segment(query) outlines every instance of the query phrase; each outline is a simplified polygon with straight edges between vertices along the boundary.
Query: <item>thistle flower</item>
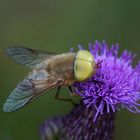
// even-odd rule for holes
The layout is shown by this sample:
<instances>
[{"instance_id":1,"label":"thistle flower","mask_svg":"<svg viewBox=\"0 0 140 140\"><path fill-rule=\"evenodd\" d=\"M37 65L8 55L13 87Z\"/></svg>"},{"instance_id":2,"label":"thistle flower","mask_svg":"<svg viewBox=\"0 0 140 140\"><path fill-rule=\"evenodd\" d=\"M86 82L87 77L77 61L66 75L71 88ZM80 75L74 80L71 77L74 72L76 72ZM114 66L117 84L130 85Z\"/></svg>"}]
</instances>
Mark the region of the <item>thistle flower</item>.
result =
<instances>
[{"instance_id":1,"label":"thistle flower","mask_svg":"<svg viewBox=\"0 0 140 140\"><path fill-rule=\"evenodd\" d=\"M94 117L95 122L98 115L99 114L103 114L103 110L105 109L107 113L110 113L111 111L115 112L115 111L120 109L120 107L125 108L134 113L140 113L140 110L137 108L140 104L136 103L139 101L140 97L140 64L138 64L134 69L132 66L132 61L134 57L131 53L126 50L124 51L120 57L118 57L118 45L114 45L109 49L107 44L104 41L102 44L97 41L96 40L95 44L89 44L89 48L94 57L96 62L101 61L102 61L100 65L101 68L97 69L96 74L85 82L78 82L74 83L75 91L77 94L81 96L84 103L87 107L92 106L94 106L97 112L96 113Z\"/></svg>"},{"instance_id":2,"label":"thistle flower","mask_svg":"<svg viewBox=\"0 0 140 140\"><path fill-rule=\"evenodd\" d=\"M126 50L118 57L118 45L112 45L110 49L105 42L99 43L97 40L93 45L89 43L89 50L93 55L95 59L96 63L100 62L100 68L96 68L96 74L89 79L83 82L76 82L72 85L75 92L77 94L81 97L81 101L79 105L73 109L71 113L61 117L61 124L63 129L59 130L66 136L66 140L106 140L111 140L112 136L113 128L114 112L121 109L121 108L125 108L134 113L140 113L138 106L140 105L138 102L140 98L140 62L136 67L132 67L132 61L134 57L131 53ZM44 129L48 129L47 125Z\"/></svg>"}]
</instances>

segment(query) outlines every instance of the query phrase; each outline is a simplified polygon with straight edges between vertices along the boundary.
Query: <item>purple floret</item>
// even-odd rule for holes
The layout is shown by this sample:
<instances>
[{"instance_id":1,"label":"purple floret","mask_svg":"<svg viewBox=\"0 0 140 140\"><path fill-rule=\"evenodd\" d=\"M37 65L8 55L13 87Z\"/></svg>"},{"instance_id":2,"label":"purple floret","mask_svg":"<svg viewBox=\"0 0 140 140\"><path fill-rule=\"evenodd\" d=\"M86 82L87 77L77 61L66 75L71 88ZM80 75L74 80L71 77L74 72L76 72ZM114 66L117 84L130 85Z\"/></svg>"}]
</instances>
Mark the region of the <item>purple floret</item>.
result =
<instances>
[{"instance_id":1,"label":"purple floret","mask_svg":"<svg viewBox=\"0 0 140 140\"><path fill-rule=\"evenodd\" d=\"M100 66L101 67L96 70L96 74L86 81L82 82L78 82L74 83L73 87L75 88L75 92L82 97L82 99L84 103L88 107L93 106L95 107L97 112L96 113L94 117L94 121L95 121L99 113L102 115L105 109L107 113L114 112L117 110L119 110L119 106L123 107L121 108L126 108L130 111L134 113L140 113L140 109L139 111L138 107L140 104L136 103L139 101L140 97L140 64L138 64L134 69L132 66L132 61L134 57L131 53L126 50L120 55L122 56L118 56L118 45L112 45L111 49L108 46L105 42L101 43L100 44L97 40L94 44L89 44L89 49L90 51L93 55L97 64L100 60L101 61Z\"/></svg>"}]
</instances>

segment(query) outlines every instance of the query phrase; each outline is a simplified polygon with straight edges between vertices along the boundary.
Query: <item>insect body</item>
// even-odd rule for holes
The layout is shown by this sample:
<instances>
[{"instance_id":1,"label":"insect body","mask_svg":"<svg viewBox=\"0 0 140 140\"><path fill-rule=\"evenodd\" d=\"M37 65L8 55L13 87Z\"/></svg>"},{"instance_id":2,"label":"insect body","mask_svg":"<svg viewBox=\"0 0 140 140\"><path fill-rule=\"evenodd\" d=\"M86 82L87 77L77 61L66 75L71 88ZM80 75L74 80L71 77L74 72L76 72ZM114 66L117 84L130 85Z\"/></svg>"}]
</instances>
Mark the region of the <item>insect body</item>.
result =
<instances>
[{"instance_id":1,"label":"insect body","mask_svg":"<svg viewBox=\"0 0 140 140\"><path fill-rule=\"evenodd\" d=\"M3 107L3 111L6 112L11 112L16 110L24 106L34 100L45 92L46 92L53 88L62 86L64 85L69 86L76 81L83 81L87 79L95 73L95 68L96 64L95 64L93 55L88 51L84 50L80 50L76 53L71 52L62 54L55 54L46 52L38 51L23 47L15 47L7 49L7 54L11 57L18 63L22 64L30 68L32 68L32 70L26 78L21 82L20 82L7 99Z\"/></svg>"}]
</instances>

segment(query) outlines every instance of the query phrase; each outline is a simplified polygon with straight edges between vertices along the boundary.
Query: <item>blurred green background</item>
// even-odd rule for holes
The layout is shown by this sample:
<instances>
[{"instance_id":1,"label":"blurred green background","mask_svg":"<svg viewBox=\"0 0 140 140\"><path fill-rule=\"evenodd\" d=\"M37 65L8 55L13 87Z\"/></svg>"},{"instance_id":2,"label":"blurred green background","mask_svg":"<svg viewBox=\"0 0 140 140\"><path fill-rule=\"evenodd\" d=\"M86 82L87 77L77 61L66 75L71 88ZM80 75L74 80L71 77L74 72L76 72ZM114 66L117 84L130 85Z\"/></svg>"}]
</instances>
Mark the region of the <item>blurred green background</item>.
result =
<instances>
[{"instance_id":1,"label":"blurred green background","mask_svg":"<svg viewBox=\"0 0 140 140\"><path fill-rule=\"evenodd\" d=\"M100 41L105 40L110 44L118 42L121 47L121 51L127 48L138 55L137 60L140 59L140 12L140 0L134 0L133 1L127 0L69 0L71 1L63 0L0 0L0 108L2 107L5 100L17 83L25 77L29 70L20 65L16 64L6 56L4 52L6 48L16 44L23 45L31 48L43 50L47 50L59 53L69 51L70 47L76 48L79 43L87 47L89 42L93 42L96 40ZM23 109L13 113L3 113L1 109L0 110L0 140L38 140L40 139L38 130L41 123L49 116L63 114L69 111L72 107L69 103L65 103L57 101L53 98L56 90L54 90L45 95ZM116 119L115 136L114 140L140 140L140 115L133 114L127 111L122 111L117 114ZM66 95L68 91L64 88L62 92Z\"/></svg>"}]
</instances>

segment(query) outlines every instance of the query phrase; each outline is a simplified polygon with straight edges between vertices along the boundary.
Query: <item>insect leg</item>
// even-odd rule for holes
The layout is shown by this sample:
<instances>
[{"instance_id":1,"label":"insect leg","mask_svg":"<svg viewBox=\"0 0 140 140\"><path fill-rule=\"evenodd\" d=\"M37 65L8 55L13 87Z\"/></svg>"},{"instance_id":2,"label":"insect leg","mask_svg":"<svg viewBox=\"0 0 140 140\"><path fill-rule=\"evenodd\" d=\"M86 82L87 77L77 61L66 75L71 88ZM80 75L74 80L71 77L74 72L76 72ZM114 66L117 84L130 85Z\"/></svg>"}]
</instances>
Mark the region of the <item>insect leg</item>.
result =
<instances>
[{"instance_id":1,"label":"insect leg","mask_svg":"<svg viewBox=\"0 0 140 140\"><path fill-rule=\"evenodd\" d=\"M97 83L104 84L104 82L97 80L93 80L93 82Z\"/></svg>"},{"instance_id":2,"label":"insect leg","mask_svg":"<svg viewBox=\"0 0 140 140\"><path fill-rule=\"evenodd\" d=\"M96 73L97 77L100 77L99 74Z\"/></svg>"},{"instance_id":3,"label":"insect leg","mask_svg":"<svg viewBox=\"0 0 140 140\"><path fill-rule=\"evenodd\" d=\"M69 89L72 94L73 92L72 87L70 86L68 86Z\"/></svg>"},{"instance_id":4,"label":"insect leg","mask_svg":"<svg viewBox=\"0 0 140 140\"><path fill-rule=\"evenodd\" d=\"M96 65L96 68L101 68L101 64L103 61L104 60L99 60Z\"/></svg>"},{"instance_id":5,"label":"insect leg","mask_svg":"<svg viewBox=\"0 0 140 140\"><path fill-rule=\"evenodd\" d=\"M55 97L55 99L64 101L68 101L72 103L74 106L77 105L72 99L67 99L59 96L60 92L61 86L58 86L57 91Z\"/></svg>"},{"instance_id":6,"label":"insect leg","mask_svg":"<svg viewBox=\"0 0 140 140\"><path fill-rule=\"evenodd\" d=\"M78 96L78 95L74 93L72 87L70 86L68 86L69 92L70 90L70 95L73 96Z\"/></svg>"}]
</instances>

